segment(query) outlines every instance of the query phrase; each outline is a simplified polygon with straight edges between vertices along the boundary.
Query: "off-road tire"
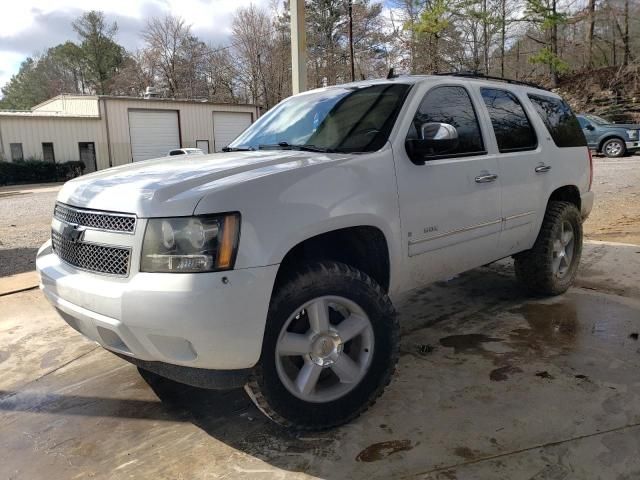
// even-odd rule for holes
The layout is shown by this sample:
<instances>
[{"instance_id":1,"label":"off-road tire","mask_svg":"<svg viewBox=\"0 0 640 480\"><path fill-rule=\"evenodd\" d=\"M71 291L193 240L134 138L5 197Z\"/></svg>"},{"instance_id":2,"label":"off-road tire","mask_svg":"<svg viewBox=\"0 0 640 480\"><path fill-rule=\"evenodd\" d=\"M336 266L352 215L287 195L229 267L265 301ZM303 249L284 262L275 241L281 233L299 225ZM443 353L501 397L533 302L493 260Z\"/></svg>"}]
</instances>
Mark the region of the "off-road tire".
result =
<instances>
[{"instance_id":1,"label":"off-road tire","mask_svg":"<svg viewBox=\"0 0 640 480\"><path fill-rule=\"evenodd\" d=\"M392 378L399 355L399 326L394 308L389 298L377 283L361 271L342 263L331 261L319 261L305 266L291 274L274 292L270 303L260 360L251 374L245 389L257 407L270 419L287 428L294 430L325 430L350 422L374 404ZM285 322L299 307L312 299L327 295L342 296L358 304L368 315L374 333L375 343L371 363L367 372L358 385L338 399L322 403L306 402L292 395L285 387L277 374L275 354L278 337Z\"/></svg>"},{"instance_id":2,"label":"off-road tire","mask_svg":"<svg viewBox=\"0 0 640 480\"><path fill-rule=\"evenodd\" d=\"M625 156L627 152L625 143L622 139L616 138L611 138L603 143L601 150L604 155L609 158L620 158ZM614 143L620 144L621 148L616 154L608 153L608 149L607 147Z\"/></svg>"},{"instance_id":3,"label":"off-road tire","mask_svg":"<svg viewBox=\"0 0 640 480\"><path fill-rule=\"evenodd\" d=\"M573 203L563 201L553 201L548 204L541 228L533 248L514 256L515 275L530 293L538 295L550 296L559 295L567 291L574 281L576 276L581 256L583 236L581 214ZM565 276L561 278L554 275L552 266L553 256L552 250L554 241L564 221L570 222L574 235L574 249L572 261L569 270Z\"/></svg>"}]
</instances>

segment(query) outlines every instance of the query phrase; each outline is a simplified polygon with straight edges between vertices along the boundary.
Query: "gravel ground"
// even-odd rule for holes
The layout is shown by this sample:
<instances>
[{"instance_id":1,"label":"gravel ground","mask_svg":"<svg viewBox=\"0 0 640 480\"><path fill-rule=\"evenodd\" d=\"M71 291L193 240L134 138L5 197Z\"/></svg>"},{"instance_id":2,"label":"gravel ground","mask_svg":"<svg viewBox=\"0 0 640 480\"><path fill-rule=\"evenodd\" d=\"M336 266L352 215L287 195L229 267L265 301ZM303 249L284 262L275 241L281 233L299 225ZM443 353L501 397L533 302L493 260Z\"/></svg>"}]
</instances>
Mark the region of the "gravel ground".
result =
<instances>
[{"instance_id":1,"label":"gravel ground","mask_svg":"<svg viewBox=\"0 0 640 480\"><path fill-rule=\"evenodd\" d=\"M640 244L640 156L636 156L619 159L594 158L594 179L592 188L596 196L594 208L584 227L586 238L596 240Z\"/></svg>"},{"instance_id":2,"label":"gravel ground","mask_svg":"<svg viewBox=\"0 0 640 480\"><path fill-rule=\"evenodd\" d=\"M47 189L42 192L35 191L26 193L0 192L0 277L34 270L37 250L50 236L50 224L57 193L57 189Z\"/></svg>"},{"instance_id":3,"label":"gravel ground","mask_svg":"<svg viewBox=\"0 0 640 480\"><path fill-rule=\"evenodd\" d=\"M617 159L595 158L593 189L596 195L596 201L592 214L585 224L585 235L587 239L611 241L640 244L640 156ZM42 191L34 190L16 194L10 190L0 189L0 276L4 276L33 270L36 252L40 245L49 238L51 217L58 189L50 186Z\"/></svg>"}]
</instances>

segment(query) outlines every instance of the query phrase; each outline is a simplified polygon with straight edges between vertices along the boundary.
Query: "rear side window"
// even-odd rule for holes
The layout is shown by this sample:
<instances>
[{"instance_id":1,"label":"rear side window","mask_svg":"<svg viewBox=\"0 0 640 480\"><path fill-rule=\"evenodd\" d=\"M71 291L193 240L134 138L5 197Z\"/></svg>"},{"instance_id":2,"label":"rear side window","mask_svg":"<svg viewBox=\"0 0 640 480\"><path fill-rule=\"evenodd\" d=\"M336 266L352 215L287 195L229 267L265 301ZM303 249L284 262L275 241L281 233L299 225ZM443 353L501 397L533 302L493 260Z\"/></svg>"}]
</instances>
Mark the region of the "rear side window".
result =
<instances>
[{"instance_id":1,"label":"rear side window","mask_svg":"<svg viewBox=\"0 0 640 480\"><path fill-rule=\"evenodd\" d=\"M558 98L541 95L530 94L528 95L536 110L545 124L555 143L559 147L574 147L587 146L586 139L581 129L580 124L567 103Z\"/></svg>"},{"instance_id":2,"label":"rear side window","mask_svg":"<svg viewBox=\"0 0 640 480\"><path fill-rule=\"evenodd\" d=\"M481 93L491 119L497 142L499 151L503 153L528 150L534 150L537 146L537 140L535 132L523 108L517 98L512 93L505 90L497 89L482 88Z\"/></svg>"},{"instance_id":3,"label":"rear side window","mask_svg":"<svg viewBox=\"0 0 640 480\"><path fill-rule=\"evenodd\" d=\"M450 124L457 129L459 142L456 150L447 152L447 156L479 154L485 153L479 123L469 95L465 88L457 86L445 86L432 89L425 96L415 116L410 130L408 134L408 139L417 139L420 126L425 123L436 122Z\"/></svg>"}]
</instances>

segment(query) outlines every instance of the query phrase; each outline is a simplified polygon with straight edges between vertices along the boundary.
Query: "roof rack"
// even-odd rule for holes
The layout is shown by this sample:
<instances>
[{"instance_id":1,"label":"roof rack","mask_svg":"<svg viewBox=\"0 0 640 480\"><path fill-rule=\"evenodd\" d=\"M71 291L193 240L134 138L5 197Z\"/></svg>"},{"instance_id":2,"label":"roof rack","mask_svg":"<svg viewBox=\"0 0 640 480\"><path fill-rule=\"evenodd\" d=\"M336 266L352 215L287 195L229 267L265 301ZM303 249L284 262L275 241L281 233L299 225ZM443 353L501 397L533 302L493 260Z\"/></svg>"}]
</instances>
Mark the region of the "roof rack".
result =
<instances>
[{"instance_id":1,"label":"roof rack","mask_svg":"<svg viewBox=\"0 0 640 480\"><path fill-rule=\"evenodd\" d=\"M506 83L518 85L522 85L544 90L548 90L548 89L538 84L531 82L521 81L502 77L492 76L486 75L479 72L467 71L463 71L461 72L456 72L436 73L433 75L442 76L451 76L469 78L474 78L506 82Z\"/></svg>"}]
</instances>

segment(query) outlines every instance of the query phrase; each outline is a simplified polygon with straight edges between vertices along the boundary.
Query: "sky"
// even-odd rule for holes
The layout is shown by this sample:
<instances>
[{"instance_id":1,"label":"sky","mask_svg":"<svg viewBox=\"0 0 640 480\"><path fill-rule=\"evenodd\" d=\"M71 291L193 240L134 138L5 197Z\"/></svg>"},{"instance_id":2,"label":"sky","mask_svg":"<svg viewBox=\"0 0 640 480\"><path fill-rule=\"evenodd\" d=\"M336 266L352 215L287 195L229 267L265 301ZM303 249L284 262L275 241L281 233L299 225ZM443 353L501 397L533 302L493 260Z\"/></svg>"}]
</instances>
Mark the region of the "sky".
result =
<instances>
[{"instance_id":1,"label":"sky","mask_svg":"<svg viewBox=\"0 0 640 480\"><path fill-rule=\"evenodd\" d=\"M171 14L182 17L187 23L192 25L192 31L202 40L215 46L228 44L230 35L230 23L233 12L240 6L252 4L268 8L269 0L70 0L2 0L0 20L0 86L4 86L13 74L17 73L21 62L27 57L68 40L78 41L70 23L85 11L94 9L103 11L109 21L116 21L119 28L117 41L128 50L134 50L141 46L140 32L144 29L147 20L151 17Z\"/></svg>"}]
</instances>

